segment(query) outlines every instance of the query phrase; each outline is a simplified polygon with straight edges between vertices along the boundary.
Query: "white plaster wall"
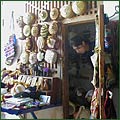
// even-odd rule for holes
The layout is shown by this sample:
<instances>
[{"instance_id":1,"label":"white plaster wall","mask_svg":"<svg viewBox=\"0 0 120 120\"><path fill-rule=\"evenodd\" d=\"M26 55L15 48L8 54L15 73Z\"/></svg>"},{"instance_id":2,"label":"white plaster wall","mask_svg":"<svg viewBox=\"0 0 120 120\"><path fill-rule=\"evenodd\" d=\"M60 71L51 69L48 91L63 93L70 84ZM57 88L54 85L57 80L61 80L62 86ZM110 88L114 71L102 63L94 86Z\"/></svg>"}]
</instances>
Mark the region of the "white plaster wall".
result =
<instances>
[{"instance_id":1,"label":"white plaster wall","mask_svg":"<svg viewBox=\"0 0 120 120\"><path fill-rule=\"evenodd\" d=\"M10 28L10 22L11 16L11 12L14 11L14 17L15 31L16 34L17 30L17 25L16 20L20 15L24 15L25 5L25 1L2 1L1 4L1 69L6 67L8 69L15 70L17 61L18 56L19 57L21 49L21 45L23 41L19 40L17 40L17 54L15 58L14 63L10 66L6 65L5 62L6 59L4 53L4 46L7 42L8 44L9 35L13 34L12 33L11 29Z\"/></svg>"},{"instance_id":2,"label":"white plaster wall","mask_svg":"<svg viewBox=\"0 0 120 120\"><path fill-rule=\"evenodd\" d=\"M108 14L108 17L112 16L115 12L115 6L119 5L119 1L106 1L102 2L104 3L104 12ZM120 14L116 14L114 17L118 16Z\"/></svg>"}]
</instances>

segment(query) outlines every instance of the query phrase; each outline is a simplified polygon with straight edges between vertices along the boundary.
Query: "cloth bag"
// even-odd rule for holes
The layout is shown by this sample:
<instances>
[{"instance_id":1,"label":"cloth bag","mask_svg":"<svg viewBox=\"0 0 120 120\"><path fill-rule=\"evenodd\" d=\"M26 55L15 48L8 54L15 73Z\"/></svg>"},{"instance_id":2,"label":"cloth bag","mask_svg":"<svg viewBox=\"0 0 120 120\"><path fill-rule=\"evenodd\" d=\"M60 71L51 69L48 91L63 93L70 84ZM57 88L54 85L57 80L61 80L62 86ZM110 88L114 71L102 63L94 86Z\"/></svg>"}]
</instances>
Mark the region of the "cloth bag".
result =
<instances>
[{"instance_id":1,"label":"cloth bag","mask_svg":"<svg viewBox=\"0 0 120 120\"><path fill-rule=\"evenodd\" d=\"M79 119L77 118L82 119L89 119L90 117L90 113L89 109L86 109L85 106L80 106L79 110L75 118L75 119Z\"/></svg>"}]
</instances>

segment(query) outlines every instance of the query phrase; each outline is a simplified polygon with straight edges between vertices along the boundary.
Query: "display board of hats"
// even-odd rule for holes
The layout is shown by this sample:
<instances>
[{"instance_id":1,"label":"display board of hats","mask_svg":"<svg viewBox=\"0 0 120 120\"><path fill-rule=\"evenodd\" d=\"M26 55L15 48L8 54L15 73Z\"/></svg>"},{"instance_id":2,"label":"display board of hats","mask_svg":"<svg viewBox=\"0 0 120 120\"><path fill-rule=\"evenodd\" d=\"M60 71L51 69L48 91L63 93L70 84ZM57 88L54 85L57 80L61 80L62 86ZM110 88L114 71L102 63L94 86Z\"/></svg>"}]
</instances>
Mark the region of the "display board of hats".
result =
<instances>
[{"instance_id":1,"label":"display board of hats","mask_svg":"<svg viewBox=\"0 0 120 120\"><path fill-rule=\"evenodd\" d=\"M18 61L19 67L21 74L28 75L32 75L48 77L54 77L56 70L55 66L58 64L59 60L59 40L57 37L58 27L59 29L58 21L55 20L59 17L59 12L57 8L55 8L51 10L53 11L48 12L47 10L41 10L37 16L33 13L29 12L24 15L25 16L20 16L17 20L18 25L22 32L23 38L19 37L20 40L24 40L25 42L24 46L23 44L23 49L21 54L20 56L20 60ZM52 22L47 18L51 17Z\"/></svg>"},{"instance_id":2,"label":"display board of hats","mask_svg":"<svg viewBox=\"0 0 120 120\"><path fill-rule=\"evenodd\" d=\"M56 67L61 59L60 60L61 53L59 52L61 48L62 40L59 40L58 37L61 33L62 32L61 29L62 29L61 22L62 19L70 18L86 14L86 12L88 12L90 8L90 2L82 1L71 1L73 2L68 2L69 4L65 3L67 4L62 5L58 8L54 6L49 10L41 7L38 11L38 14L33 13L36 11L30 12L29 10L25 15L21 16L18 17L17 22L20 29L20 35L16 37L19 38L21 40L25 40L25 45L23 45L23 48L22 53L21 53L19 62L20 66L20 70L21 74L40 75L44 75L44 69L50 69L46 72L50 72L51 73L45 75L52 76L56 71Z\"/></svg>"}]
</instances>

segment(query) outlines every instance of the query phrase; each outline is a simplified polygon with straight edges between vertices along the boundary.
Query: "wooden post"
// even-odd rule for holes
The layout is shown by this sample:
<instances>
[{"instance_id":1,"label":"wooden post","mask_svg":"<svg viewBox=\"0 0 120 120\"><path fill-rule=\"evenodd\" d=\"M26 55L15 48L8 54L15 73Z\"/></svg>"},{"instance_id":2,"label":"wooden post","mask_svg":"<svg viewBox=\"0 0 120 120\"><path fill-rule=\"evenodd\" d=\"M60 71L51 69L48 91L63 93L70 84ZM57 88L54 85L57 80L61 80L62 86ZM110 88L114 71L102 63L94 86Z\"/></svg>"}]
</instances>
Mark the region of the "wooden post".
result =
<instances>
[{"instance_id":1,"label":"wooden post","mask_svg":"<svg viewBox=\"0 0 120 120\"><path fill-rule=\"evenodd\" d=\"M100 114L99 118L102 119L104 118L104 91L103 93L104 89L104 6L103 5L99 5L98 14L99 28L99 114Z\"/></svg>"},{"instance_id":2,"label":"wooden post","mask_svg":"<svg viewBox=\"0 0 120 120\"><path fill-rule=\"evenodd\" d=\"M63 96L63 116L66 120L69 116L69 86L68 77L67 68L68 70L67 65L68 62L67 59L68 61L67 56L67 48L66 47L67 43L66 45L67 41L66 35L67 37L66 33L67 35L67 29L68 31L67 25L62 25L62 30L63 34L62 35L62 40L64 40L63 48L62 48L64 52L63 54L65 57L63 59L63 66L62 64L63 70L63 77L62 86L63 84L62 88L63 94L62 92Z\"/></svg>"}]
</instances>

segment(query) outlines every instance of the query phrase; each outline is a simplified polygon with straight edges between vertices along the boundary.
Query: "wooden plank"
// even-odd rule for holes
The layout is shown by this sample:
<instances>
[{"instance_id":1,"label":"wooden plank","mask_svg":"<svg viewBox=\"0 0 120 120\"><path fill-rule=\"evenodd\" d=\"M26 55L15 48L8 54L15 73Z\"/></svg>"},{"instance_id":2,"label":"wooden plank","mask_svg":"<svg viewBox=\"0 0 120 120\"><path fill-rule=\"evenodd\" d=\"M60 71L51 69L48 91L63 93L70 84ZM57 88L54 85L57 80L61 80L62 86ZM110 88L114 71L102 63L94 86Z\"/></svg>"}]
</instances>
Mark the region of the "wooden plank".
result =
<instances>
[{"instance_id":1,"label":"wooden plank","mask_svg":"<svg viewBox=\"0 0 120 120\"><path fill-rule=\"evenodd\" d=\"M80 23L89 23L95 21L95 16L97 15L85 15L83 16L78 16L71 18L64 19L62 22L63 24L67 24L68 26L68 24L72 25L75 24L73 25Z\"/></svg>"},{"instance_id":2,"label":"wooden plank","mask_svg":"<svg viewBox=\"0 0 120 120\"><path fill-rule=\"evenodd\" d=\"M43 1L41 1L41 4L40 9L43 10Z\"/></svg>"},{"instance_id":3,"label":"wooden plank","mask_svg":"<svg viewBox=\"0 0 120 120\"><path fill-rule=\"evenodd\" d=\"M99 115L100 115L99 119L103 119L104 117L104 91L103 93L104 89L104 6L102 5L100 5L98 10L99 10L98 14L99 26Z\"/></svg>"},{"instance_id":4,"label":"wooden plank","mask_svg":"<svg viewBox=\"0 0 120 120\"><path fill-rule=\"evenodd\" d=\"M62 35L62 39L64 42L63 47L62 45L62 49L64 52L64 57L62 63L63 75L62 86L63 84L62 89L63 94L62 92L63 96L63 116L64 118L68 118L69 114L69 85L67 71L67 64L65 63L68 63L66 46L67 44L66 45L67 40L66 42L66 37L68 32L67 31L67 25L62 24L64 25L62 25L62 30L63 34Z\"/></svg>"},{"instance_id":5,"label":"wooden plank","mask_svg":"<svg viewBox=\"0 0 120 120\"><path fill-rule=\"evenodd\" d=\"M47 10L50 10L50 4L48 0L47 3Z\"/></svg>"}]
</instances>

